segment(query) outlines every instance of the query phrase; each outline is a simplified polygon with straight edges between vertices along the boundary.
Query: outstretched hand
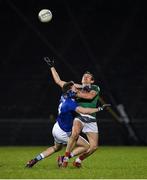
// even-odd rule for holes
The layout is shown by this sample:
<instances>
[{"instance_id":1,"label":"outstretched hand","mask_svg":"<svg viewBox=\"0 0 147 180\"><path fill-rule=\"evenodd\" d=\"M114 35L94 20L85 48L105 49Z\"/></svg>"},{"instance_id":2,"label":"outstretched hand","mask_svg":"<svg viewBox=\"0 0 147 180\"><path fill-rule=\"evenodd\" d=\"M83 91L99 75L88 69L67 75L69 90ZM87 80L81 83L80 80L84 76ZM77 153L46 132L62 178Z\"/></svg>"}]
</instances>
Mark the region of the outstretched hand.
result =
<instances>
[{"instance_id":1,"label":"outstretched hand","mask_svg":"<svg viewBox=\"0 0 147 180\"><path fill-rule=\"evenodd\" d=\"M111 104L103 104L102 107L104 109L111 106Z\"/></svg>"},{"instance_id":2,"label":"outstretched hand","mask_svg":"<svg viewBox=\"0 0 147 180\"><path fill-rule=\"evenodd\" d=\"M106 109L106 108L111 106L111 104L103 104L103 105L98 107L98 110L101 111L105 109Z\"/></svg>"},{"instance_id":3,"label":"outstretched hand","mask_svg":"<svg viewBox=\"0 0 147 180\"><path fill-rule=\"evenodd\" d=\"M47 63L50 68L54 66L54 60L53 60L48 57L45 57L43 58L46 63Z\"/></svg>"}]
</instances>

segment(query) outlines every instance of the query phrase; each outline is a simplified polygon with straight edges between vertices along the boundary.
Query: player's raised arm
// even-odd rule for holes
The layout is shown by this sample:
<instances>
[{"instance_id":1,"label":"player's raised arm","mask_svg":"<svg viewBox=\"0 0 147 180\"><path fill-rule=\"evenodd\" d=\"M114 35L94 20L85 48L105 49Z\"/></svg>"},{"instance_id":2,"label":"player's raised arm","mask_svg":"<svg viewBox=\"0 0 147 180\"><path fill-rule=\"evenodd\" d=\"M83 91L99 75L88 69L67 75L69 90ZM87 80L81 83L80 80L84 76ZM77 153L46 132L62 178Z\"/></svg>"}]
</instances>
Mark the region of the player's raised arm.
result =
<instances>
[{"instance_id":1,"label":"player's raised arm","mask_svg":"<svg viewBox=\"0 0 147 180\"><path fill-rule=\"evenodd\" d=\"M61 80L58 73L57 72L55 68L56 67L51 67L51 72L54 80L56 84L58 84L62 89L63 85L67 82Z\"/></svg>"},{"instance_id":2,"label":"player's raised arm","mask_svg":"<svg viewBox=\"0 0 147 180\"><path fill-rule=\"evenodd\" d=\"M44 57L44 61L47 63L50 68L53 78L56 84L58 84L62 89L63 85L67 82L61 80L59 75L56 70L54 66L54 60L52 60L48 57Z\"/></svg>"},{"instance_id":3,"label":"player's raised arm","mask_svg":"<svg viewBox=\"0 0 147 180\"><path fill-rule=\"evenodd\" d=\"M82 84L80 84L74 83L75 87L78 89L82 89L83 88Z\"/></svg>"}]
</instances>

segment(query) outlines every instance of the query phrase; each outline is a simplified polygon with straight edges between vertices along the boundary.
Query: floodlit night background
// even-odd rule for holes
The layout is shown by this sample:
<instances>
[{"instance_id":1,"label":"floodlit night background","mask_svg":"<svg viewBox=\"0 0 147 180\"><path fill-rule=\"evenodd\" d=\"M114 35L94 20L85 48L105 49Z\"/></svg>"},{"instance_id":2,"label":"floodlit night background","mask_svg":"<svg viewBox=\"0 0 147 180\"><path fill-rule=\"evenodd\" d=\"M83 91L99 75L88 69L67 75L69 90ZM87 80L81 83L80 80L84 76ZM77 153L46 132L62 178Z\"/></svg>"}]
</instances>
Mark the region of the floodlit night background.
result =
<instances>
[{"instance_id":1,"label":"floodlit night background","mask_svg":"<svg viewBox=\"0 0 147 180\"><path fill-rule=\"evenodd\" d=\"M53 143L51 132L57 113L58 104L61 93L61 89L55 84L51 75L50 70L43 60L43 56L48 56L55 60L55 66L62 80L68 81L71 80L80 84L83 73L87 70L91 72L95 75L95 83L99 85L101 89L101 97L103 102L109 103L113 104L110 110L97 113L98 122L100 134L100 144L113 145L146 145L147 139L147 135L146 131L147 127L147 79L147 61L146 57L147 23L146 19L147 13L145 7L145 1L133 0L116 0L112 1L106 0L76 1L72 0L31 0L27 1L21 0L0 0L0 47L0 139L0 145L14 145L18 144L35 145L47 145ZM38 18L38 12L44 8L52 10L53 18L49 23L41 23Z\"/></svg>"}]
</instances>

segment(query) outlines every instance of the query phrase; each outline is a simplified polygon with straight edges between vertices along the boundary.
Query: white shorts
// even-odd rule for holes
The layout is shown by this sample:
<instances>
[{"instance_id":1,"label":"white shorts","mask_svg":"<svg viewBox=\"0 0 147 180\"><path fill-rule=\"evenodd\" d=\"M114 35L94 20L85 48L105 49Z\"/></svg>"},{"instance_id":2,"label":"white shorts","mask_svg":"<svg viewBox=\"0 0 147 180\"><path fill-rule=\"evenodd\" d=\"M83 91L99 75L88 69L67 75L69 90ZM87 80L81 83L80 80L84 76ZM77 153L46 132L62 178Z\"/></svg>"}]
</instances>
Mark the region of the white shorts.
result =
<instances>
[{"instance_id":1,"label":"white shorts","mask_svg":"<svg viewBox=\"0 0 147 180\"><path fill-rule=\"evenodd\" d=\"M52 130L52 134L56 143L61 144L67 144L68 139L71 134L71 132L66 132L61 129L57 121L54 125Z\"/></svg>"},{"instance_id":2,"label":"white shorts","mask_svg":"<svg viewBox=\"0 0 147 180\"><path fill-rule=\"evenodd\" d=\"M80 121L82 123L83 127L82 131L83 133L90 132L98 133L98 127L97 122L93 122L87 123L82 121L78 118L75 118L74 121Z\"/></svg>"}]
</instances>

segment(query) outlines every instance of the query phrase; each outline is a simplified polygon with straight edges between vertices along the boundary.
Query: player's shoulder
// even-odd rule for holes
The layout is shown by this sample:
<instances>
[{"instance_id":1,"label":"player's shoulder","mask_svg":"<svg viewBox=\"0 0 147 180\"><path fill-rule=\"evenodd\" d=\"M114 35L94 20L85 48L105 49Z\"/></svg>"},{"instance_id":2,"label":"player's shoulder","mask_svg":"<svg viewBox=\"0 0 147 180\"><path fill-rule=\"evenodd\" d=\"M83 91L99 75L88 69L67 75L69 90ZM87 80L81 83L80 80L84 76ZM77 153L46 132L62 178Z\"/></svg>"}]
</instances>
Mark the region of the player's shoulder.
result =
<instances>
[{"instance_id":1,"label":"player's shoulder","mask_svg":"<svg viewBox=\"0 0 147 180\"><path fill-rule=\"evenodd\" d=\"M93 84L91 87L91 89L96 91L99 92L100 92L100 87L97 85Z\"/></svg>"}]
</instances>

